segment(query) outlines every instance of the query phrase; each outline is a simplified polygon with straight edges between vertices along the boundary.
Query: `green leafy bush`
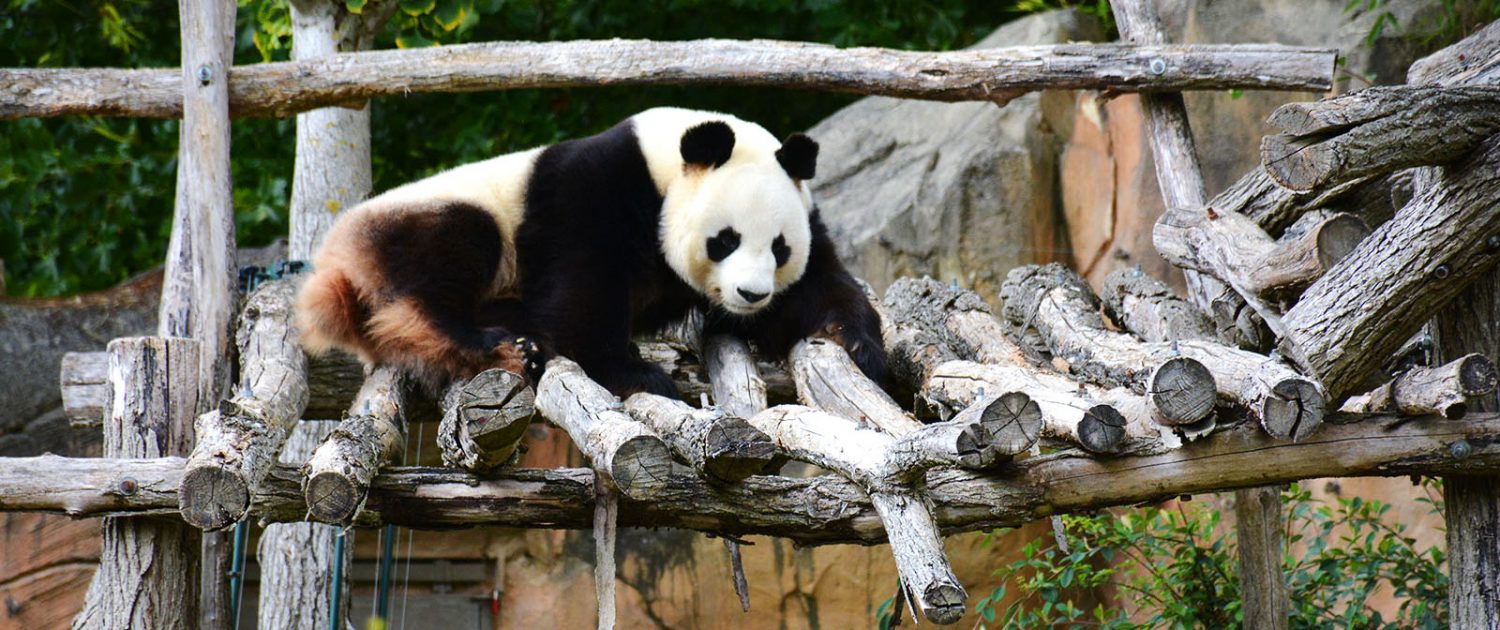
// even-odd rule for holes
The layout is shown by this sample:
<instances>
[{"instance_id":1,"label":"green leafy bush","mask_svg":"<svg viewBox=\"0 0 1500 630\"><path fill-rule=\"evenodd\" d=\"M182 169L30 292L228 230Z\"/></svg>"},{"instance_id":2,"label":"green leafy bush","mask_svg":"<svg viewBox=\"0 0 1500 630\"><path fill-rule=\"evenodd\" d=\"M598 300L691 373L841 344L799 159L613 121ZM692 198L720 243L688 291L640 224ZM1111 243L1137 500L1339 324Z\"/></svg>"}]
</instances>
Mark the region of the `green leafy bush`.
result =
<instances>
[{"instance_id":1,"label":"green leafy bush","mask_svg":"<svg viewBox=\"0 0 1500 630\"><path fill-rule=\"evenodd\" d=\"M1200 628L1241 627L1242 616L1234 534L1221 525L1219 512L1199 501L1167 508L1153 507L1065 517L1061 548L1048 538L1027 544L1022 558L994 571L1000 585L975 605L985 628L1027 628L1092 626L1108 628ZM1333 504L1314 501L1307 490L1295 484L1283 494L1288 540L1283 569L1291 592L1291 628L1447 628L1447 579L1443 548L1420 548L1401 525L1387 522L1388 503L1357 498L1340 498ZM1402 600L1394 620L1368 607L1369 598L1383 588ZM1087 611L1074 602L1078 592L1106 593L1113 602L1131 601L1130 609L1097 605ZM1423 483L1433 512L1442 513L1437 481ZM1010 604L1000 605L1012 591L1020 595Z\"/></svg>"}]
</instances>

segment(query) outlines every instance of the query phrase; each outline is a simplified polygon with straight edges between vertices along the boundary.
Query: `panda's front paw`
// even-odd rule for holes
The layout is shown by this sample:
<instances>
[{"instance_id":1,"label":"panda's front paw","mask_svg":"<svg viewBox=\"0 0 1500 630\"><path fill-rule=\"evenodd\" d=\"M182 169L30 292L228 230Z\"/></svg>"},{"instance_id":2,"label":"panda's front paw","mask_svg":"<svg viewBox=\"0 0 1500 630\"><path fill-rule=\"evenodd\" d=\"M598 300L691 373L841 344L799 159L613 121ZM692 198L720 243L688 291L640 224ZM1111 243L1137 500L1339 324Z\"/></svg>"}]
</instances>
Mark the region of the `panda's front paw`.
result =
<instances>
[{"instance_id":1,"label":"panda's front paw","mask_svg":"<svg viewBox=\"0 0 1500 630\"><path fill-rule=\"evenodd\" d=\"M887 374L886 356L882 340L878 333L878 326L851 325L836 321L826 324L820 335L830 339L842 346L860 370L875 383L883 385Z\"/></svg>"},{"instance_id":2,"label":"panda's front paw","mask_svg":"<svg viewBox=\"0 0 1500 630\"><path fill-rule=\"evenodd\" d=\"M547 358L543 349L534 339L523 336L511 336L500 341L492 347L496 360L495 366L525 377L534 385L540 380Z\"/></svg>"}]
</instances>

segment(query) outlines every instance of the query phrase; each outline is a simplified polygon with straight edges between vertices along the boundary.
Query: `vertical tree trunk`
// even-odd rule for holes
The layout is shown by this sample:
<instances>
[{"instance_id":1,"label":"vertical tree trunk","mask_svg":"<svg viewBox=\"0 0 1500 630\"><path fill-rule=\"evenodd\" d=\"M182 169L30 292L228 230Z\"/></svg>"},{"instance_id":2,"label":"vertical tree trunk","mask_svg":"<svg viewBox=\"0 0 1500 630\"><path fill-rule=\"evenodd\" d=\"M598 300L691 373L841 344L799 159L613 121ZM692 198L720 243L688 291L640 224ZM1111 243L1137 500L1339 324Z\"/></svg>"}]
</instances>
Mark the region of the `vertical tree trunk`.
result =
<instances>
[{"instance_id":1,"label":"vertical tree trunk","mask_svg":"<svg viewBox=\"0 0 1500 630\"><path fill-rule=\"evenodd\" d=\"M197 531L175 517L104 518L100 565L87 593L83 609L73 622L73 629L186 629L199 627L197 570L199 542ZM172 420L194 417L198 395L199 343L186 338L120 338L109 343L111 388L113 395L104 427L104 458L148 458L186 454L192 442L191 427ZM127 477L119 480L118 491L125 495L139 490L138 481Z\"/></svg>"},{"instance_id":2,"label":"vertical tree trunk","mask_svg":"<svg viewBox=\"0 0 1500 630\"><path fill-rule=\"evenodd\" d=\"M1463 629L1476 628L1500 629L1500 484L1500 480L1493 476L1451 476L1443 478L1450 580L1450 627ZM1450 361L1470 352L1478 352L1490 357L1500 356L1500 278L1492 276L1478 281L1463 292L1434 323L1438 363ZM1469 400L1471 411L1493 411L1500 409L1494 393Z\"/></svg>"},{"instance_id":3,"label":"vertical tree trunk","mask_svg":"<svg viewBox=\"0 0 1500 630\"><path fill-rule=\"evenodd\" d=\"M1284 540L1282 506L1278 487L1265 486L1235 491L1235 511L1239 544L1239 566L1244 615L1243 627L1248 629L1285 630L1289 625L1290 605L1288 586L1283 576L1282 563Z\"/></svg>"},{"instance_id":4,"label":"vertical tree trunk","mask_svg":"<svg viewBox=\"0 0 1500 630\"><path fill-rule=\"evenodd\" d=\"M1168 215L1205 206L1207 198L1182 97L1179 93L1142 94L1142 102L1147 115L1156 168ZM1251 629L1250 620L1264 620L1273 628L1285 627L1290 609L1285 578L1280 569L1282 527L1278 519L1253 518L1238 521L1236 526L1240 540L1254 540L1264 543L1253 547L1241 546L1241 581L1246 627ZM1248 313L1249 308L1240 297L1214 278L1185 271L1191 299L1214 318L1221 336L1229 340L1228 332L1238 330L1247 342L1260 327L1253 325L1234 327L1228 323L1241 321L1241 317L1220 317L1221 311ZM1165 43L1166 38L1154 0L1117 0L1112 6L1123 39L1133 43ZM1242 491L1236 494L1237 500L1248 501L1252 495L1265 513L1280 513L1279 492L1271 487Z\"/></svg>"},{"instance_id":5,"label":"vertical tree trunk","mask_svg":"<svg viewBox=\"0 0 1500 630\"><path fill-rule=\"evenodd\" d=\"M361 109L325 108L297 115L297 141L293 183L289 259L310 260L340 211L350 208L368 196L371 185L369 106ZM268 525L256 552L262 572L259 617L261 628L328 627L332 609L329 595L335 560L344 564L346 576L352 553L334 559L335 527L311 523ZM293 0L291 4L293 27L293 59L313 58L365 47L394 7L395 2L367 2L363 16L349 16L337 0ZM303 421L293 431L281 455L281 462L301 466L338 423ZM341 603L340 618L348 620L348 597Z\"/></svg>"}]
</instances>

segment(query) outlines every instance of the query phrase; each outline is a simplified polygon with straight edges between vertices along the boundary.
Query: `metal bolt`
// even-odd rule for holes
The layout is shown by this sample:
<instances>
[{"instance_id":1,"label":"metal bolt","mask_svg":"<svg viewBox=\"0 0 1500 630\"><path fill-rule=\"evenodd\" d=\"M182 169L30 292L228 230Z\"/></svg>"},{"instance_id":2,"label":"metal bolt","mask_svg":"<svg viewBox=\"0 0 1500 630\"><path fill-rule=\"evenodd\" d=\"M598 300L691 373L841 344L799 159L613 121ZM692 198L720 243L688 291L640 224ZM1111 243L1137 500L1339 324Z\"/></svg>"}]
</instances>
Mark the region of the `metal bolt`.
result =
<instances>
[{"instance_id":1,"label":"metal bolt","mask_svg":"<svg viewBox=\"0 0 1500 630\"><path fill-rule=\"evenodd\" d=\"M119 493L125 496L131 496L137 493L139 486L137 480L132 477L123 477L117 484L117 489Z\"/></svg>"},{"instance_id":2,"label":"metal bolt","mask_svg":"<svg viewBox=\"0 0 1500 630\"><path fill-rule=\"evenodd\" d=\"M1160 58L1153 58L1149 63L1149 69L1152 74L1157 75L1161 75L1165 73L1167 67L1165 61Z\"/></svg>"},{"instance_id":3,"label":"metal bolt","mask_svg":"<svg viewBox=\"0 0 1500 630\"><path fill-rule=\"evenodd\" d=\"M1456 459L1464 459L1472 454L1473 448L1467 440L1461 439L1450 445L1449 449L1452 456Z\"/></svg>"},{"instance_id":4,"label":"metal bolt","mask_svg":"<svg viewBox=\"0 0 1500 630\"><path fill-rule=\"evenodd\" d=\"M1434 269L1433 274L1436 279L1441 280L1448 278L1451 274L1451 270L1449 266L1445 264L1440 264Z\"/></svg>"},{"instance_id":5,"label":"metal bolt","mask_svg":"<svg viewBox=\"0 0 1500 630\"><path fill-rule=\"evenodd\" d=\"M207 85L211 83L213 74L211 68L206 65L198 67L197 77L201 85Z\"/></svg>"},{"instance_id":6,"label":"metal bolt","mask_svg":"<svg viewBox=\"0 0 1500 630\"><path fill-rule=\"evenodd\" d=\"M1491 252L1500 251L1500 235L1491 235L1486 240L1486 249Z\"/></svg>"}]
</instances>

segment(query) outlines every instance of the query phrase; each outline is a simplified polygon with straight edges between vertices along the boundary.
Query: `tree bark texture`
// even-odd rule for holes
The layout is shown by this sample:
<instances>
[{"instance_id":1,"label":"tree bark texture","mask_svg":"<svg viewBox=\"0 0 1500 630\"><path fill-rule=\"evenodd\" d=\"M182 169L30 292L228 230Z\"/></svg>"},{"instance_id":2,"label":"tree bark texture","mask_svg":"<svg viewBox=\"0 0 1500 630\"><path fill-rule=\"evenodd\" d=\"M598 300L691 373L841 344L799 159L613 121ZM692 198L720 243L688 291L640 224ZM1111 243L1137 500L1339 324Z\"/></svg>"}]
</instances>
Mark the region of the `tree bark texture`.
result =
<instances>
[{"instance_id":1,"label":"tree bark texture","mask_svg":"<svg viewBox=\"0 0 1500 630\"><path fill-rule=\"evenodd\" d=\"M625 408L631 416L648 427L664 441L676 458L690 465L700 476L725 482L738 482L765 469L775 455L775 449L769 437L740 418L728 415L719 407L695 408L683 402L647 393L637 393L624 401Z\"/></svg>"},{"instance_id":2,"label":"tree bark texture","mask_svg":"<svg viewBox=\"0 0 1500 630\"><path fill-rule=\"evenodd\" d=\"M1461 424L1434 417L1373 416L1353 423L1332 423L1303 442L1277 441L1253 426L1230 427L1177 449L1149 456L1093 458L1064 453L1018 460L991 474L945 468L928 472L925 488L933 504L935 521L945 534L1022 524L1052 515L1159 501L1173 497L1325 477L1491 474L1500 471L1500 414L1475 411ZM862 488L838 475L802 479L757 475L737 484L713 484L687 476L674 477L667 491L648 501L620 500L620 527L677 527L735 536L770 535L809 545L842 543L875 544L885 540L884 531ZM473 526L587 528L592 522L594 473L587 469L505 469L483 477L450 469L391 468L374 479L368 501L353 523L364 528L387 523L426 529ZM0 510L68 513L78 517L171 513L176 510L182 460L68 458L52 456L0 459ZM284 465L271 471L251 511L264 522L301 522L308 514L297 468ZM136 479L141 493L123 494L117 484L123 476Z\"/></svg>"},{"instance_id":3,"label":"tree bark texture","mask_svg":"<svg viewBox=\"0 0 1500 630\"><path fill-rule=\"evenodd\" d=\"M1403 168L1443 164L1467 154L1478 143L1500 129L1500 87L1472 86L1404 86L1376 87L1315 102L1286 104L1277 109L1266 122L1284 132L1263 137L1260 154L1266 171L1279 183L1292 191L1305 192L1358 179L1381 175Z\"/></svg>"},{"instance_id":4,"label":"tree bark texture","mask_svg":"<svg viewBox=\"0 0 1500 630\"><path fill-rule=\"evenodd\" d=\"M624 495L634 499L646 500L666 491L671 470L671 456L667 446L645 426L628 415L617 398L587 376L579 365L561 356L548 362L537 389L536 407L546 418L565 430L582 453L590 459L593 467L616 484Z\"/></svg>"},{"instance_id":5,"label":"tree bark texture","mask_svg":"<svg viewBox=\"0 0 1500 630\"><path fill-rule=\"evenodd\" d=\"M74 629L150 628L185 629L199 626L199 537L196 530L175 519L143 516L105 519L99 566L80 612L73 622ZM147 337L117 339L109 343L109 372L114 394L104 432L105 458L156 458L186 453L193 441L192 427L180 420L197 414L200 343L192 339ZM95 475L118 498L138 496L143 483L132 475L118 474L111 480ZM152 488L165 489L152 480Z\"/></svg>"},{"instance_id":6,"label":"tree bark texture","mask_svg":"<svg viewBox=\"0 0 1500 630\"><path fill-rule=\"evenodd\" d=\"M1238 490L1234 492L1238 538L1240 589L1244 607L1243 627L1270 630L1285 630L1290 624L1290 596L1283 569L1284 523L1279 485Z\"/></svg>"},{"instance_id":7,"label":"tree bark texture","mask_svg":"<svg viewBox=\"0 0 1500 630\"><path fill-rule=\"evenodd\" d=\"M294 286L288 280L276 280L261 287L247 301L235 340L239 349L241 386L235 396L222 402L217 409L197 417L197 442L190 456L181 493L183 518L200 529L215 530L230 526L245 516L254 487L269 469L289 432L301 416L308 398L306 357L300 346L292 318Z\"/></svg>"},{"instance_id":8,"label":"tree bark texture","mask_svg":"<svg viewBox=\"0 0 1500 630\"><path fill-rule=\"evenodd\" d=\"M1196 89L1325 90L1331 87L1336 50L1261 44L1176 46L1158 45L1069 44L939 52L915 52L876 48L844 48L800 42L714 40L667 42L616 39L599 41L474 43L428 48L342 53L325 58L236 66L226 101L234 116L284 116L321 107L358 102L377 96L413 93L629 85L738 85L808 89L947 101L986 100L1003 103L1025 92L1046 89L1145 91ZM197 84L197 60L183 73L167 69L6 69L0 73L0 118L84 115L172 118L180 116L184 82Z\"/></svg>"},{"instance_id":9,"label":"tree bark texture","mask_svg":"<svg viewBox=\"0 0 1500 630\"><path fill-rule=\"evenodd\" d=\"M331 615L331 588L334 561L345 563L343 575L347 576L352 556L353 544L345 544L345 556L335 559L335 538L340 526L312 522L268 523L261 536L256 558L260 568L258 620L261 628L328 628ZM277 483L297 483L297 471L338 425L336 421L303 421L294 428L280 455L283 476ZM349 620L346 597L341 617ZM299 494L298 485L281 489ZM346 531L346 536L354 536L353 531Z\"/></svg>"},{"instance_id":10,"label":"tree bark texture","mask_svg":"<svg viewBox=\"0 0 1500 630\"><path fill-rule=\"evenodd\" d=\"M1437 313L1474 280L1492 272L1500 253L1500 138L1491 137L1471 155L1440 170L1432 184L1418 191L1415 198L1304 292L1300 300L1286 314L1283 353L1307 373L1322 383L1331 399L1338 400L1357 390L1365 378L1419 329L1423 322Z\"/></svg>"},{"instance_id":11,"label":"tree bark texture","mask_svg":"<svg viewBox=\"0 0 1500 630\"><path fill-rule=\"evenodd\" d=\"M496 368L482 372L471 379L453 384L444 397L444 413L438 429L437 441L445 463L477 473L488 472L509 462L520 446L535 411L535 395L522 376Z\"/></svg>"},{"instance_id":12,"label":"tree bark texture","mask_svg":"<svg viewBox=\"0 0 1500 630\"><path fill-rule=\"evenodd\" d=\"M1439 84L1443 85L1492 84L1500 77L1500 20L1489 24L1463 40L1414 62L1408 71L1407 80L1409 84Z\"/></svg>"},{"instance_id":13,"label":"tree bark texture","mask_svg":"<svg viewBox=\"0 0 1500 630\"><path fill-rule=\"evenodd\" d=\"M1372 391L1349 399L1341 410L1347 413L1381 413L1405 415L1439 415L1451 419L1460 419L1467 413L1469 399L1492 393L1496 391L1496 371L1494 363L1482 354L1475 353L1463 356L1446 364L1432 368L1420 367L1407 371Z\"/></svg>"},{"instance_id":14,"label":"tree bark texture","mask_svg":"<svg viewBox=\"0 0 1500 630\"><path fill-rule=\"evenodd\" d=\"M303 488L311 516L318 521L335 524L347 524L358 512L367 495L370 482L382 466L400 455L405 445L405 414L408 379L393 367L380 367L370 372L348 415L306 462Z\"/></svg>"}]
</instances>

